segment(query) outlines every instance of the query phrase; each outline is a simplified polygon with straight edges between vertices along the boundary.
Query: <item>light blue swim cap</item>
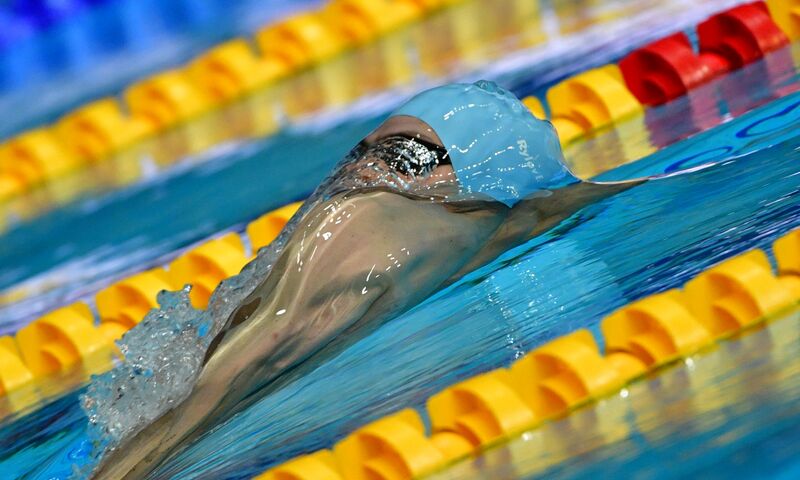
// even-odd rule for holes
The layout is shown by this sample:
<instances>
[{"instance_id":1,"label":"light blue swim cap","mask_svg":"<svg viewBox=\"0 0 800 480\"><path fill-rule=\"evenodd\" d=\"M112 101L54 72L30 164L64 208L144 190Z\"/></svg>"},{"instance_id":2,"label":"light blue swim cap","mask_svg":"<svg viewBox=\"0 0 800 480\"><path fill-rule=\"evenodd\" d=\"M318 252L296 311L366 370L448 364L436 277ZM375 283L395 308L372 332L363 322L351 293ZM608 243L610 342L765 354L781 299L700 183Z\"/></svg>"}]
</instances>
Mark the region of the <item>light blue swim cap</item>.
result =
<instances>
[{"instance_id":1,"label":"light blue swim cap","mask_svg":"<svg viewBox=\"0 0 800 480\"><path fill-rule=\"evenodd\" d=\"M448 152L459 182L466 193L484 194L511 207L519 201L539 191L558 188L579 181L566 167L557 134L550 122L536 119L514 95L492 82L480 81L473 84L451 84L431 89L419 94L395 111L392 116L404 115L416 117L429 125L438 135Z\"/></svg>"}]
</instances>

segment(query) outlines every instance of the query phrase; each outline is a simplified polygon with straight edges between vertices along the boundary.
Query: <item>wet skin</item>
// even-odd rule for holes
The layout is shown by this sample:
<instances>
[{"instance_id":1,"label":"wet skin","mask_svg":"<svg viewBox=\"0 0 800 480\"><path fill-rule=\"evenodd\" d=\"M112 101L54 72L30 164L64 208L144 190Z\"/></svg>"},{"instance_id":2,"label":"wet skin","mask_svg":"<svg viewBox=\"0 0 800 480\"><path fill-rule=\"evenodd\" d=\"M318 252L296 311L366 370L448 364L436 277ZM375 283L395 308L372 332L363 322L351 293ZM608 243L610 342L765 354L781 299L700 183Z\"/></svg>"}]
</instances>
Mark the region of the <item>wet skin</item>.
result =
<instances>
[{"instance_id":1,"label":"wet skin","mask_svg":"<svg viewBox=\"0 0 800 480\"><path fill-rule=\"evenodd\" d=\"M273 268L226 322L226 327L210 347L200 378L188 398L105 458L96 478L143 478L181 447L231 415L247 399L284 372L337 338L362 332L409 309L433 293L492 260L505 251L554 226L583 207L639 183L597 184L582 182L518 202L512 209L494 201L445 202L383 188L365 189L340 193L310 209L298 224ZM399 132L413 132L427 141L442 144L433 131L420 121L397 116L364 140L369 143ZM440 165L424 177L412 181L434 183L453 176L450 165Z\"/></svg>"}]
</instances>

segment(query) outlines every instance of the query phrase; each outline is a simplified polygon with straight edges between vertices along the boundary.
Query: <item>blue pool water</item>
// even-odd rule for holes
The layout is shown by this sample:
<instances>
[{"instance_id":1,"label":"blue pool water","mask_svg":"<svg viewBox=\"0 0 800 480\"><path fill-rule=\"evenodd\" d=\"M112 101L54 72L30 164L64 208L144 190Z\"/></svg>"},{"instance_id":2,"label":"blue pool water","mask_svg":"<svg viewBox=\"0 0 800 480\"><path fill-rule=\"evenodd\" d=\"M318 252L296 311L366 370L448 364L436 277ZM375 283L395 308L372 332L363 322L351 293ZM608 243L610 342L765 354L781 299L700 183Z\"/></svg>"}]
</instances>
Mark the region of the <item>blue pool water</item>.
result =
<instances>
[{"instance_id":1,"label":"blue pool water","mask_svg":"<svg viewBox=\"0 0 800 480\"><path fill-rule=\"evenodd\" d=\"M190 446L156 473L153 478L244 478L295 454L324 446L368 421L405 406L420 406L430 394L469 375L504 365L542 342L577 328L595 328L600 317L635 298L678 285L706 266L748 248L767 246L774 238L800 224L799 133L800 99L794 49L785 49L743 70L698 89L690 95L568 148L568 159L591 175L615 166L603 179L631 178L717 163L710 168L646 184L583 210L551 232L523 246L377 330L319 355L269 389L263 400ZM682 475L729 476L760 467L757 473L795 478L798 467L790 452L800 439L800 413L793 401L799 394L796 316L693 360L693 367L674 368L655 380L631 387L627 397L614 398L494 451L478 462L464 462L441 477L508 478L545 473L564 476L615 473L636 476ZM0 289L60 265L53 276L54 292L2 310L0 329L8 331L45 309L83 297L132 269L162 263L179 249L220 230L235 229L258 214L304 196L348 148L382 120L383 114L373 113L338 124L331 131L290 130L268 139L244 144L218 158L112 195L72 204L0 238ZM71 463L81 463L89 453L75 391L27 415L14 414L0 422L0 470L5 478L67 478ZM495 73L521 95L540 92L542 85L572 72L553 73L548 62L520 73ZM621 49L600 52L585 50L573 69L587 68L586 57L600 63L618 57ZM13 408L3 398L0 414ZM647 155L643 161L617 166Z\"/></svg>"},{"instance_id":2,"label":"blue pool water","mask_svg":"<svg viewBox=\"0 0 800 480\"><path fill-rule=\"evenodd\" d=\"M689 173L652 181L584 209L548 233L511 252L372 333L320 353L266 391L263 399L187 448L155 474L153 478L244 478L292 455L324 446L363 423L405 406L421 406L426 398L441 388L473 374L504 365L546 340L579 328L595 328L600 318L619 306L647 294L678 286L691 276L719 260L752 247L766 247L775 238L800 224L800 136L796 128L800 105L800 94L791 94L715 129L668 147L642 161L608 174L648 174L666 170L677 162L690 167L703 149L728 146L728 156L714 165ZM0 431L0 471L37 478L63 478L69 474L69 463L86 457L88 447L83 441L83 420L73 393L19 421L7 420ZM714 458L715 448L746 451L749 445L776 431L776 422L754 422L732 405L725 420L732 432L742 418L741 428L731 442L707 442L708 458ZM797 441L798 411L789 404L770 405L789 443ZM687 447L667 442L650 463L626 466L652 469ZM796 392L798 381L796 364L789 362L780 381L780 391ZM725 393L725 377L708 380L702 399ZM709 461L689 456L682 464L683 473L703 471ZM714 473L736 474L739 464L716 464ZM777 471L792 467L793 458L784 458L771 466ZM730 376L740 378L748 372L737 368ZM632 395L648 386L636 386L630 390ZM600 466L589 463L587 471Z\"/></svg>"}]
</instances>

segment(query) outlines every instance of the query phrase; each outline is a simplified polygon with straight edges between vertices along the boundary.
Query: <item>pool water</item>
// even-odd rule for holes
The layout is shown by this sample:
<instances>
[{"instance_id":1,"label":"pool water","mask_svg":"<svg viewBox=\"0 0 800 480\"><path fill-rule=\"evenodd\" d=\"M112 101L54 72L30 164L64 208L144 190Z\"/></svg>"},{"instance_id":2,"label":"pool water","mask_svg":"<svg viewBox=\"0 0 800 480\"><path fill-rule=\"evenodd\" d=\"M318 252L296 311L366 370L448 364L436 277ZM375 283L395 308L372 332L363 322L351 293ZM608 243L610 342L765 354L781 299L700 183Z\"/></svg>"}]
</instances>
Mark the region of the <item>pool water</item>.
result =
<instances>
[{"instance_id":1,"label":"pool water","mask_svg":"<svg viewBox=\"0 0 800 480\"><path fill-rule=\"evenodd\" d=\"M186 448L154 474L152 478L244 478L289 457L324 446L366 422L406 406L421 406L426 398L447 385L485 370L505 365L542 342L579 328L595 329L601 316L641 296L679 286L697 272L727 257L753 247L766 247L778 236L800 225L800 135L796 127L800 106L800 93L791 94L731 121L721 127L677 143L641 161L610 172L605 176L653 174L682 161L684 167L697 165L697 152L724 145L729 152L724 160L689 173L654 180L582 210L551 231L514 250L373 332L323 351L265 391L263 399ZM0 432L0 471L31 478L64 478L70 474L69 462L85 459L89 449L83 437L83 420L74 393L18 421L6 421ZM733 432L730 442L706 442L709 457L687 457L681 464L683 473L702 472L719 448L722 453L741 450L777 430L776 424L737 411L744 395L730 397L724 425ZM641 440L642 450L653 451L641 468L654 469L689 447L664 438L658 450ZM800 421L795 405L776 401L768 412L781 420L779 426L791 434ZM701 398L721 398L729 387L723 370L722 377L703 380ZM789 363L778 387L788 395L797 388L796 364ZM671 416L650 415L647 429L668 428ZM715 434L714 424L700 420L692 438ZM736 474L740 465L722 462L714 467L714 474ZM747 384L747 366L730 371L729 376ZM792 467L793 459L786 456L771 466L778 472ZM602 468L607 457L597 452L598 464L586 463L585 469ZM634 393L650 388L645 384L631 388L629 402L635 401ZM646 434L630 425L626 426L634 437ZM521 464L536 464L535 453ZM597 406L596 417L603 418L602 404ZM734 341L728 349L747 348ZM796 325L796 318L780 324Z\"/></svg>"},{"instance_id":2,"label":"pool water","mask_svg":"<svg viewBox=\"0 0 800 480\"><path fill-rule=\"evenodd\" d=\"M800 225L800 132L797 128L800 112L795 47L783 50L673 102L567 148L568 160L586 175L611 180L661 174L691 168L696 171L652 181L579 211L553 230L516 249L378 329L323 351L268 388L260 401L190 445L153 474L153 478L246 478L297 454L324 447L366 422L407 406L420 407L430 394L471 375L507 364L543 342L579 328L594 329L605 314L639 297L678 286L707 266L749 248L768 246L776 237ZM796 479L799 466L791 448L800 438L797 322L794 315L664 371L662 376L634 385L622 396L610 398L489 452L478 461L464 462L441 474L441 478L516 478L530 475L581 476L611 473L629 476L734 476L744 472ZM336 124L329 130L293 129L268 139L240 144L220 157L115 194L70 205L3 236L0 251L0 289L45 271L56 286L47 294L0 309L4 319L0 328L8 332L50 306L85 297L134 268L161 263L178 249L221 230L238 229L251 217L306 195L338 158L386 115L375 111ZM90 449L85 439L85 422L74 391L31 412L10 414L0 425L0 470L5 478L69 478L73 464L85 463ZM495 74L519 95L539 93L551 74L546 63L524 75L500 69ZM601 54L584 50L585 58L609 62L619 49ZM13 410L4 398L0 410Z\"/></svg>"}]
</instances>

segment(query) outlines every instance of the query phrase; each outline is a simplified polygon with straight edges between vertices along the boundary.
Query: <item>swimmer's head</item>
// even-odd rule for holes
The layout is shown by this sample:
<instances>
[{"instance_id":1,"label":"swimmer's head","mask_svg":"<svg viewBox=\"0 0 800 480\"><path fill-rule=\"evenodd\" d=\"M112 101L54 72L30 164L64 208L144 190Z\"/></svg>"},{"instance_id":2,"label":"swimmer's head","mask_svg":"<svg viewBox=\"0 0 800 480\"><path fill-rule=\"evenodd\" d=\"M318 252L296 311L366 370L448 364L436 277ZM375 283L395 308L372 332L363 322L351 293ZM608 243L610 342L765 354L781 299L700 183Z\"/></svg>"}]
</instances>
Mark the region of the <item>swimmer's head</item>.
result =
<instances>
[{"instance_id":1,"label":"swimmer's head","mask_svg":"<svg viewBox=\"0 0 800 480\"><path fill-rule=\"evenodd\" d=\"M565 165L557 134L549 122L537 119L528 110L513 94L491 82L481 81L473 84L454 84L442 86L420 93L394 112L386 123L366 139L373 143L396 134L417 142L436 154L419 163L424 167L420 172L450 169L455 175L462 191L467 194L484 195L510 206L537 192L558 188L578 181Z\"/></svg>"}]
</instances>

